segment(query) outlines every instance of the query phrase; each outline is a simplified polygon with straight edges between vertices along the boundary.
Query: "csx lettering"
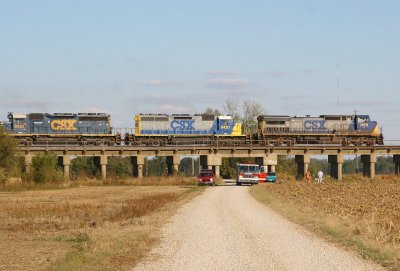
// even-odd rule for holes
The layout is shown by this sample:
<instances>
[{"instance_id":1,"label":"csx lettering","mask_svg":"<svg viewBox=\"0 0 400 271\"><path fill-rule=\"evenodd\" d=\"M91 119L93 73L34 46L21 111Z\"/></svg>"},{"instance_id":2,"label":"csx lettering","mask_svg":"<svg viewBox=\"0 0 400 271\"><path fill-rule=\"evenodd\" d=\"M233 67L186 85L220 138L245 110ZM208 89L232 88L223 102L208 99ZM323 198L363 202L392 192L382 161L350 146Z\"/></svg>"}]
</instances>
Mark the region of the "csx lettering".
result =
<instances>
[{"instance_id":1,"label":"csx lettering","mask_svg":"<svg viewBox=\"0 0 400 271\"><path fill-rule=\"evenodd\" d=\"M173 120L170 125L170 127L174 130L181 130L188 131L195 130L195 127L194 129L193 125L195 121L191 120Z\"/></svg>"},{"instance_id":2,"label":"csx lettering","mask_svg":"<svg viewBox=\"0 0 400 271\"><path fill-rule=\"evenodd\" d=\"M304 128L307 129L324 129L325 127L325 121L323 120L308 120L304 121Z\"/></svg>"},{"instance_id":3,"label":"csx lettering","mask_svg":"<svg viewBox=\"0 0 400 271\"><path fill-rule=\"evenodd\" d=\"M71 120L61 119L59 120L53 120L51 123L51 128L54 130L65 130L70 131L77 130L76 126L75 128L76 120Z\"/></svg>"}]
</instances>

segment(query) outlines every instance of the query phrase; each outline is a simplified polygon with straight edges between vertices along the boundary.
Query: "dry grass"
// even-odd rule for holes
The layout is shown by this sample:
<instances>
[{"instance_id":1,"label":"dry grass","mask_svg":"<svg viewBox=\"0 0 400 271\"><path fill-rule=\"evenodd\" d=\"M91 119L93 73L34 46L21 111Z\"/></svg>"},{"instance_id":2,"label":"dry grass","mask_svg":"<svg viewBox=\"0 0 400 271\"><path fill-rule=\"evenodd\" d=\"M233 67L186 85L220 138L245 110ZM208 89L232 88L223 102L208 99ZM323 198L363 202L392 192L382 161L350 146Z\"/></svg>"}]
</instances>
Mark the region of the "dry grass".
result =
<instances>
[{"instance_id":1,"label":"dry grass","mask_svg":"<svg viewBox=\"0 0 400 271\"><path fill-rule=\"evenodd\" d=\"M288 178L278 184L267 184L252 188L251 193L259 200L269 205L292 220L303 225L312 230L320 233L326 237L356 250L365 257L376 261L390 269L396 270L400 268L400 178L393 176L379 176L374 182L356 175L346 176L341 182L327 180L322 184L313 183L309 184L303 181L293 181Z\"/></svg>"},{"instance_id":2,"label":"dry grass","mask_svg":"<svg viewBox=\"0 0 400 271\"><path fill-rule=\"evenodd\" d=\"M1 270L124 270L131 269L156 241L159 228L174 212L178 206L199 193L202 189L195 186L168 186L167 183L182 184L182 180L157 180L162 182L164 186L109 186L106 182L104 186L91 186L39 191L7 192L0 193L0 249ZM155 183L156 179L148 181Z\"/></svg>"},{"instance_id":3,"label":"dry grass","mask_svg":"<svg viewBox=\"0 0 400 271\"><path fill-rule=\"evenodd\" d=\"M30 191L39 191L46 190L63 189L71 187L92 186L114 186L119 185L126 186L159 186L182 185L197 185L198 181L196 177L173 176L151 176L153 177L117 179L119 178L111 178L104 180L85 178L80 179L67 182L59 183L51 183L39 184L32 182L28 182L14 183L6 184L0 183L0 191L5 192Z\"/></svg>"}]
</instances>

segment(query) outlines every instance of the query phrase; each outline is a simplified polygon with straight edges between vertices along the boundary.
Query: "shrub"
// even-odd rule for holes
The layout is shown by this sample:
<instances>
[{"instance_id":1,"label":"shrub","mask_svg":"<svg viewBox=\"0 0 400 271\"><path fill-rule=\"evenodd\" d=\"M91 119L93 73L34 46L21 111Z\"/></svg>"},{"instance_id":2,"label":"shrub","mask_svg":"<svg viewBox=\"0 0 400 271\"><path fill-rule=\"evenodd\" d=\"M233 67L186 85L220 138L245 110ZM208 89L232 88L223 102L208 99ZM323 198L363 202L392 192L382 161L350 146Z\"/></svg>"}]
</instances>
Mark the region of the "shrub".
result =
<instances>
[{"instance_id":1,"label":"shrub","mask_svg":"<svg viewBox=\"0 0 400 271\"><path fill-rule=\"evenodd\" d=\"M15 156L16 146L16 141L6 133L2 127L0 127L0 182L4 182L11 177L17 177L19 174L18 160Z\"/></svg>"},{"instance_id":2,"label":"shrub","mask_svg":"<svg viewBox=\"0 0 400 271\"><path fill-rule=\"evenodd\" d=\"M85 177L92 178L93 178L97 175L98 169L96 165L95 166L95 161L94 157L77 157L71 161L71 175L73 179L77 179Z\"/></svg>"},{"instance_id":3,"label":"shrub","mask_svg":"<svg viewBox=\"0 0 400 271\"><path fill-rule=\"evenodd\" d=\"M53 153L46 153L46 154L35 156L32 160L33 175L33 179L36 183L40 183L59 182L63 179L63 175L62 171L58 168L58 160L57 156Z\"/></svg>"}]
</instances>

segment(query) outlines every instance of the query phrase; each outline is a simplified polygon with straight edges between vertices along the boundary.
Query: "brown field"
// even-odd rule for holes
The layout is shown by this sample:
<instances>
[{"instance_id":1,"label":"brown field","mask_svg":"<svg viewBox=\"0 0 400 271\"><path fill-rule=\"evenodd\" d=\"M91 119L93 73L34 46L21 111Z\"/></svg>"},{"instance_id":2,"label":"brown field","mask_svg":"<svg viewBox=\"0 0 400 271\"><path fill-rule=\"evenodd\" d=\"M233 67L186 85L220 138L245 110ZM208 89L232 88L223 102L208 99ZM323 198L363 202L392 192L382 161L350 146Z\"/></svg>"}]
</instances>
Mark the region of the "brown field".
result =
<instances>
[{"instance_id":1,"label":"brown field","mask_svg":"<svg viewBox=\"0 0 400 271\"><path fill-rule=\"evenodd\" d=\"M0 192L0 270L127 270L132 268L157 240L158 229L173 214L177 207L199 193L202 189L192 185L185 185L193 181L183 181L183 185L167 185L181 183L183 179L175 180L171 177L166 180L158 179L160 186L150 186L157 178L147 180L133 181L136 185L124 186L86 186L52 190L34 191ZM147 186L139 186L141 182L146 182ZM29 186L29 189L38 189L38 187ZM90 185L92 182L82 182Z\"/></svg>"},{"instance_id":2,"label":"brown field","mask_svg":"<svg viewBox=\"0 0 400 271\"><path fill-rule=\"evenodd\" d=\"M347 176L340 182L327 179L323 184L312 183L310 184L303 181L296 181L286 176L281 176L281 182L274 184L264 184L252 187L251 192L255 198L271 207L296 223L300 224L332 241L336 242L345 247L355 250L364 257L376 261L390 270L400 270L400 179L393 176L379 176L373 181L355 175Z\"/></svg>"}]
</instances>

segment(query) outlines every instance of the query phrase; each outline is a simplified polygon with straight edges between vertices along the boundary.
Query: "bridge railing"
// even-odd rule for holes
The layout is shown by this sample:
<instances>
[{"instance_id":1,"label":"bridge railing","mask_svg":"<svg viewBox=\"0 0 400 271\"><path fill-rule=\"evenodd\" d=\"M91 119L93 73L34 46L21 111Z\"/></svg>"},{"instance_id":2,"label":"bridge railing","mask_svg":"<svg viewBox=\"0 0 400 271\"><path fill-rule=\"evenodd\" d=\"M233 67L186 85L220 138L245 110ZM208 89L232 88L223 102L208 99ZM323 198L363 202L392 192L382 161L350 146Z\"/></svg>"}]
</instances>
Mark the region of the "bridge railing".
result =
<instances>
[{"instance_id":1,"label":"bridge railing","mask_svg":"<svg viewBox=\"0 0 400 271\"><path fill-rule=\"evenodd\" d=\"M186 139L171 141L169 142L163 139L148 141L137 141L134 146L153 147L162 146L171 147L198 146L211 147L240 147L267 146L282 146L286 147L293 146L317 146L322 147L327 146L341 146L341 144L334 144L330 141L323 141L316 143L313 141L304 141L299 144L282 143L277 141L257 140L230 139L228 140L219 138L211 139L207 138L195 139L190 139L186 138ZM68 148L68 147L85 146L97 146L101 147L108 146L108 142L92 142L89 144L74 142L57 142L57 144L51 140L40 141L40 144L34 144L37 146L47 147L62 146ZM384 140L384 146L400 146L400 140ZM123 142L118 146L128 146Z\"/></svg>"}]
</instances>

